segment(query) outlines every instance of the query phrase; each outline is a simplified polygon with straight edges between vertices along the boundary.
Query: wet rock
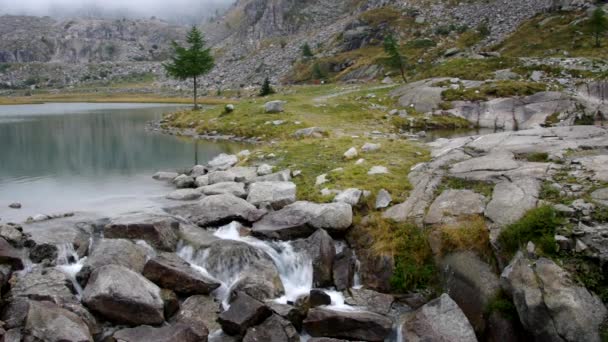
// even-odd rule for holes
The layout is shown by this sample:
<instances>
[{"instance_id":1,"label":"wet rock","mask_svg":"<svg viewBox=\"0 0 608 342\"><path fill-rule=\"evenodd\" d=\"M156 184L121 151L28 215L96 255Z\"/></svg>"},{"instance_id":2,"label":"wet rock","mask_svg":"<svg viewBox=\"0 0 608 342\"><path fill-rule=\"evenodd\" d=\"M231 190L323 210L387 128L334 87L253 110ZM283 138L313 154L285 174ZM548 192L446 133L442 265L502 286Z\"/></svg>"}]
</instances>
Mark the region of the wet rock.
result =
<instances>
[{"instance_id":1,"label":"wet rock","mask_svg":"<svg viewBox=\"0 0 608 342\"><path fill-rule=\"evenodd\" d=\"M394 297L390 295L381 293L367 289L353 289L355 288L349 290L350 297L346 298L345 302L350 305L364 308L369 311L384 315L389 314L394 301Z\"/></svg>"},{"instance_id":2,"label":"wet rock","mask_svg":"<svg viewBox=\"0 0 608 342\"><path fill-rule=\"evenodd\" d=\"M74 291L72 282L66 274L54 268L48 268L36 267L31 272L25 273L14 273L10 281L11 288L9 294L9 298L26 298L49 301L56 303L74 302L78 302Z\"/></svg>"},{"instance_id":3,"label":"wet rock","mask_svg":"<svg viewBox=\"0 0 608 342\"><path fill-rule=\"evenodd\" d=\"M485 211L485 215L495 223L501 226L505 226L514 222L521 218L528 211L536 207L540 190L540 181L530 178L524 178L511 181L506 180L499 183L495 186L491 200L488 204Z\"/></svg>"},{"instance_id":4,"label":"wet rock","mask_svg":"<svg viewBox=\"0 0 608 342\"><path fill-rule=\"evenodd\" d=\"M502 271L501 282L504 289L511 294L523 326L538 339L543 339L561 341L600 341L599 327L608 315L607 309L598 297L572 281L571 275L549 259L541 258L536 261L524 257L522 253L518 253L509 265Z\"/></svg>"},{"instance_id":5,"label":"wet rock","mask_svg":"<svg viewBox=\"0 0 608 342\"><path fill-rule=\"evenodd\" d=\"M21 203L18 203L17 202L9 204L9 208L14 209L21 209L22 206Z\"/></svg>"},{"instance_id":6,"label":"wet rock","mask_svg":"<svg viewBox=\"0 0 608 342\"><path fill-rule=\"evenodd\" d=\"M148 261L143 270L143 275L150 280L162 288L170 289L180 294L186 295L201 294L208 294L220 286L218 282L208 278L194 269L185 261L176 255L171 253L161 253L155 258Z\"/></svg>"},{"instance_id":7,"label":"wet rock","mask_svg":"<svg viewBox=\"0 0 608 342\"><path fill-rule=\"evenodd\" d=\"M146 262L146 252L140 247L128 240L122 239L102 239L94 246L77 277L80 280L86 283L86 279L88 279L91 272L100 267L108 265L117 265L129 268L138 273L142 272Z\"/></svg>"},{"instance_id":8,"label":"wet rock","mask_svg":"<svg viewBox=\"0 0 608 342\"><path fill-rule=\"evenodd\" d=\"M261 342L265 341L282 342L299 342L300 338L294 326L289 321L284 319L277 315L272 315L261 324L260 325L249 328L243 339L243 342Z\"/></svg>"},{"instance_id":9,"label":"wet rock","mask_svg":"<svg viewBox=\"0 0 608 342\"><path fill-rule=\"evenodd\" d=\"M335 254L336 254L334 241L324 229L319 229L307 239L294 241L293 245L296 250L303 250L312 261L313 273L313 286L318 287L329 287L333 285L332 277Z\"/></svg>"},{"instance_id":10,"label":"wet rock","mask_svg":"<svg viewBox=\"0 0 608 342\"><path fill-rule=\"evenodd\" d=\"M161 289L160 294L164 304L164 317L171 317L179 310L180 306L179 300L175 292L169 289Z\"/></svg>"},{"instance_id":11,"label":"wet rock","mask_svg":"<svg viewBox=\"0 0 608 342\"><path fill-rule=\"evenodd\" d=\"M381 189L378 193L376 198L375 207L376 209L380 209L387 208L390 204L392 202L392 198L390 194L387 190L383 189Z\"/></svg>"},{"instance_id":12,"label":"wet rock","mask_svg":"<svg viewBox=\"0 0 608 342\"><path fill-rule=\"evenodd\" d=\"M242 198L244 198L247 196L247 192L245 190L245 185L242 183L238 183L230 181L228 182L224 182L216 183L200 188L200 191L207 196L227 194Z\"/></svg>"},{"instance_id":13,"label":"wet rock","mask_svg":"<svg viewBox=\"0 0 608 342\"><path fill-rule=\"evenodd\" d=\"M232 336L243 336L249 328L262 322L267 318L272 315L272 311L265 305L261 302L251 297L244 293L239 292L228 310L221 313L218 318L218 321L221 326L223 331Z\"/></svg>"},{"instance_id":14,"label":"wet rock","mask_svg":"<svg viewBox=\"0 0 608 342\"><path fill-rule=\"evenodd\" d=\"M159 217L149 216L145 214L137 214L135 215L121 217L112 221L111 223L105 226L103 231L105 239L120 239L143 240L158 249L166 251L175 251L177 243L177 232L179 229L179 222L173 218L167 217Z\"/></svg>"},{"instance_id":15,"label":"wet rock","mask_svg":"<svg viewBox=\"0 0 608 342\"><path fill-rule=\"evenodd\" d=\"M184 208L183 212L178 209L174 212L181 215L202 227L217 226L235 221L246 222L254 222L260 219L266 212L262 210L259 210L253 205L242 199L232 195L225 194L223 195L215 195L206 197L193 206Z\"/></svg>"},{"instance_id":16,"label":"wet rock","mask_svg":"<svg viewBox=\"0 0 608 342\"><path fill-rule=\"evenodd\" d=\"M345 190L341 192L336 196L335 197L333 201L336 202L342 203L346 203L352 206L356 206L359 202L363 193L361 190L355 188L351 188Z\"/></svg>"},{"instance_id":17,"label":"wet rock","mask_svg":"<svg viewBox=\"0 0 608 342\"><path fill-rule=\"evenodd\" d=\"M221 280L223 276L239 276L232 279L239 279L236 283L232 284L231 291L235 292L241 291L254 298L261 300L265 300L280 297L283 293L283 288L279 273L274 263L268 254L258 248L240 241L228 240L220 240L207 249L208 256L205 260L205 267L210 274ZM229 274L225 273L229 270Z\"/></svg>"},{"instance_id":18,"label":"wet rock","mask_svg":"<svg viewBox=\"0 0 608 342\"><path fill-rule=\"evenodd\" d=\"M181 224L179 234L180 239L183 240L186 244L191 246L196 249L206 248L210 247L213 243L219 239L219 238L214 235L212 231L192 225L188 224Z\"/></svg>"},{"instance_id":19,"label":"wet rock","mask_svg":"<svg viewBox=\"0 0 608 342\"><path fill-rule=\"evenodd\" d=\"M309 303L311 308L314 308L320 306L330 305L331 303L331 298L325 291L318 289L313 289L310 291L309 298Z\"/></svg>"},{"instance_id":20,"label":"wet rock","mask_svg":"<svg viewBox=\"0 0 608 342\"><path fill-rule=\"evenodd\" d=\"M195 342L206 341L209 332L196 331L191 327L185 324L179 324L169 325L161 327L141 326L133 328L123 329L116 332L112 337L118 341L131 342Z\"/></svg>"},{"instance_id":21,"label":"wet rock","mask_svg":"<svg viewBox=\"0 0 608 342\"><path fill-rule=\"evenodd\" d=\"M296 200L296 185L291 182L257 182L250 185L247 201L252 204L258 206L265 204L268 204L277 211L287 205L294 203Z\"/></svg>"},{"instance_id":22,"label":"wet rock","mask_svg":"<svg viewBox=\"0 0 608 342\"><path fill-rule=\"evenodd\" d=\"M139 325L144 324L161 324L164 320L164 304L160 294L160 290L156 285L139 274L125 267L116 265L107 265L93 271L83 294L83 301L87 307L111 321L121 324Z\"/></svg>"},{"instance_id":23,"label":"wet rock","mask_svg":"<svg viewBox=\"0 0 608 342\"><path fill-rule=\"evenodd\" d=\"M172 192L166 196L167 199L183 201L186 201L199 199L202 195L198 190L194 189L179 189L177 190Z\"/></svg>"},{"instance_id":24,"label":"wet rock","mask_svg":"<svg viewBox=\"0 0 608 342\"><path fill-rule=\"evenodd\" d=\"M82 319L72 312L64 309L55 304L48 302L29 301L29 308L25 322L24 330L25 334L25 340L55 341L92 342L93 338L88 327Z\"/></svg>"},{"instance_id":25,"label":"wet rock","mask_svg":"<svg viewBox=\"0 0 608 342\"><path fill-rule=\"evenodd\" d=\"M308 309L307 309L286 304L282 304L271 302L267 304L274 313L290 321L297 331L301 331L303 321L306 315Z\"/></svg>"},{"instance_id":26,"label":"wet rock","mask_svg":"<svg viewBox=\"0 0 608 342\"><path fill-rule=\"evenodd\" d=\"M172 323L180 323L189 325L200 335L207 331L216 331L221 328L217 321L218 316L220 312L220 304L211 297L200 295L196 295L187 298L182 304L179 311L171 320Z\"/></svg>"},{"instance_id":27,"label":"wet rock","mask_svg":"<svg viewBox=\"0 0 608 342\"><path fill-rule=\"evenodd\" d=\"M195 180L193 177L182 174L174 179L173 178L173 183L178 189L193 188L195 185Z\"/></svg>"},{"instance_id":28,"label":"wet rock","mask_svg":"<svg viewBox=\"0 0 608 342\"><path fill-rule=\"evenodd\" d=\"M4 238L0 238L0 263L12 265L11 266L15 269L19 270L23 269L22 252L16 249L7 242Z\"/></svg>"},{"instance_id":29,"label":"wet rock","mask_svg":"<svg viewBox=\"0 0 608 342\"><path fill-rule=\"evenodd\" d=\"M490 266L477 257L473 252L458 252L447 256L442 262L442 268L444 287L449 295L458 305L466 316L477 332L481 333L486 329L484 317L485 311L488 305L500 292L500 284L498 276L493 271Z\"/></svg>"},{"instance_id":30,"label":"wet rock","mask_svg":"<svg viewBox=\"0 0 608 342\"><path fill-rule=\"evenodd\" d=\"M350 248L345 248L344 250L335 256L333 267L333 279L335 286L338 291L342 291L350 288L353 286L353 282L356 266L356 260L354 254Z\"/></svg>"},{"instance_id":31,"label":"wet rock","mask_svg":"<svg viewBox=\"0 0 608 342\"><path fill-rule=\"evenodd\" d=\"M209 168L210 168L214 170L226 170L238 163L238 158L236 155L232 155L224 154L222 153L211 160L208 164Z\"/></svg>"},{"instance_id":32,"label":"wet rock","mask_svg":"<svg viewBox=\"0 0 608 342\"><path fill-rule=\"evenodd\" d=\"M468 341L475 342L477 341L473 328L462 311L458 306L447 294L443 294L438 298L426 304L414 312L406 316L402 325L402 335L405 341L412 341L424 339L442 341L464 342Z\"/></svg>"},{"instance_id":33,"label":"wet rock","mask_svg":"<svg viewBox=\"0 0 608 342\"><path fill-rule=\"evenodd\" d=\"M368 341L384 341L386 337L390 334L392 326L392 321L384 316L369 312L336 311L325 308L315 308L310 310L307 317L302 324L304 328L312 337L331 337L357 340L358 339Z\"/></svg>"},{"instance_id":34,"label":"wet rock","mask_svg":"<svg viewBox=\"0 0 608 342\"><path fill-rule=\"evenodd\" d=\"M286 103L285 101L281 101L277 100L278 101L272 101L265 103L264 108L266 113L279 113L284 111L284 107Z\"/></svg>"},{"instance_id":35,"label":"wet rock","mask_svg":"<svg viewBox=\"0 0 608 342\"><path fill-rule=\"evenodd\" d=\"M153 179L161 181L173 181L177 176L178 178L179 174L175 172L157 172L157 173L153 175Z\"/></svg>"},{"instance_id":36,"label":"wet rock","mask_svg":"<svg viewBox=\"0 0 608 342\"><path fill-rule=\"evenodd\" d=\"M457 190L449 189L442 192L435 200L430 207L424 221L427 224L440 224L457 222L460 217L481 214L484 212L486 202L485 197L470 190Z\"/></svg>"},{"instance_id":37,"label":"wet rock","mask_svg":"<svg viewBox=\"0 0 608 342\"><path fill-rule=\"evenodd\" d=\"M313 233L317 228L321 228L336 232L346 230L352 223L352 208L347 204L342 203L320 204L299 201L287 206L280 210L270 213L253 225L252 233L257 236L274 239L289 240L302 237L306 237Z\"/></svg>"},{"instance_id":38,"label":"wet rock","mask_svg":"<svg viewBox=\"0 0 608 342\"><path fill-rule=\"evenodd\" d=\"M368 288L383 292L390 292L392 288L390 280L394 271L394 260L392 256L385 253L381 254L374 251L373 247L374 239L369 232L370 227L366 227L363 223L353 227L346 235L349 245L356 251L360 266L359 271L361 284Z\"/></svg>"},{"instance_id":39,"label":"wet rock","mask_svg":"<svg viewBox=\"0 0 608 342\"><path fill-rule=\"evenodd\" d=\"M29 256L30 260L34 263L41 263L45 260L51 262L57 259L58 249L56 245L52 244L38 244L29 250ZM0 243L1 246L1 240Z\"/></svg>"}]
</instances>

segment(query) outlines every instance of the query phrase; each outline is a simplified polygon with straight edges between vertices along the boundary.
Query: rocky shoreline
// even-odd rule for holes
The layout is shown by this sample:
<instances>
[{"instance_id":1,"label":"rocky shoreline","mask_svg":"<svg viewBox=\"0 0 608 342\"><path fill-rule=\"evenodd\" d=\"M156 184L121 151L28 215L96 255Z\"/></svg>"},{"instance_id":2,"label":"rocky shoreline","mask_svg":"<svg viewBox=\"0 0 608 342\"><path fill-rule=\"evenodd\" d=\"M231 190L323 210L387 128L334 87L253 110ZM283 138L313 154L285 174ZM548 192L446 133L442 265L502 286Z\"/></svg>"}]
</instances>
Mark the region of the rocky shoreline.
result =
<instances>
[{"instance_id":1,"label":"rocky shoreline","mask_svg":"<svg viewBox=\"0 0 608 342\"><path fill-rule=\"evenodd\" d=\"M606 205L608 130L599 127L575 126L490 134L482 136L439 140L430 144L433 160L414 167L408 178L414 186L407 201L384 210L385 204L375 209L394 221L415 221L427 229L480 215L489 222L489 234L497 266L471 251L456 251L438 258L443 288L430 297L425 291L393 296L389 284L394 262L391 257L373 254L356 220L365 189L338 191L332 203L297 201L297 171L276 169L271 165L241 166L250 153L217 156L206 165L197 165L183 173L159 172L153 178L174 184L176 190L166 196L176 204L151 212L141 212L114 218L82 217L78 215L21 225L0 225L0 272L3 291L2 331L5 341L34 340L65 341L277 341L402 341L425 339L448 341L510 341L545 338L556 341L600 341L600 330L608 314L602 299L575 280L572 271L549 257L531 242L512 258L506 258L498 236L531 209L548 204L563 213L574 230L560 230L554 240L565 253L606 265L606 221L594 214ZM440 188L447 178L494 184L490 196L472 189ZM501 295L513 302L515 318L487 309ZM542 193L547 185L566 198L577 198L568 204L552 203ZM530 156L543 153L543 161Z\"/></svg>"}]
</instances>

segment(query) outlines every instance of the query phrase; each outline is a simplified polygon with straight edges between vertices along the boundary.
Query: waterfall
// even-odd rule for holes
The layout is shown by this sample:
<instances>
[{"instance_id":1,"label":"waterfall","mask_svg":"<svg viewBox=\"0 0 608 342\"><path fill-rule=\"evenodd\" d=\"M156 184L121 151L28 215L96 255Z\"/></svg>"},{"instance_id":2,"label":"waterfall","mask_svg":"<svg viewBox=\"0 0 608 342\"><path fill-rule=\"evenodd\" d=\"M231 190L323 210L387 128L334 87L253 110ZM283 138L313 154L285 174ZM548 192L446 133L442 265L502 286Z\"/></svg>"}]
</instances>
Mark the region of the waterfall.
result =
<instances>
[{"instance_id":1,"label":"waterfall","mask_svg":"<svg viewBox=\"0 0 608 342\"><path fill-rule=\"evenodd\" d=\"M73 285L74 289L77 293L77 298L81 300L83 290L79 283L77 282L76 277L77 273L81 270L87 257L81 259L75 251L72 243L66 243L57 245L58 251L56 262L56 268L66 274L71 281Z\"/></svg>"}]
</instances>

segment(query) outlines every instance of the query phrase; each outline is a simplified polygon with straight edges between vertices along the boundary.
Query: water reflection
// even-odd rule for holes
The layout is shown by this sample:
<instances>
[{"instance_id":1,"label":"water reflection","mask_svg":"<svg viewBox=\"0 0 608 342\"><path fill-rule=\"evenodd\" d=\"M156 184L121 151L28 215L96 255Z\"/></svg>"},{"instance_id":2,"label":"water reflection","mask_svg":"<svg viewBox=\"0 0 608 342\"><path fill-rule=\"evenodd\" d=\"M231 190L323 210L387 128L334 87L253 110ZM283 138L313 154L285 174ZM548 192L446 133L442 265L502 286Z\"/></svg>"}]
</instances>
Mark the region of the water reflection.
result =
<instances>
[{"instance_id":1,"label":"water reflection","mask_svg":"<svg viewBox=\"0 0 608 342\"><path fill-rule=\"evenodd\" d=\"M196 150L192 139L168 136L146 131L145 122L160 118L163 113L174 110L175 106L132 104L76 104L0 106L0 218L14 217L16 213L5 209L11 201L22 201L24 205L22 212L38 213L54 209L49 205L41 205L39 199L58 201L58 210L62 210L86 198L108 199L121 194L131 197L159 195L167 190L148 179L155 170L191 166L195 159L195 151L200 162L204 162L221 152L235 152L241 148L235 144L200 142ZM115 195L109 191L119 191Z\"/></svg>"}]
</instances>

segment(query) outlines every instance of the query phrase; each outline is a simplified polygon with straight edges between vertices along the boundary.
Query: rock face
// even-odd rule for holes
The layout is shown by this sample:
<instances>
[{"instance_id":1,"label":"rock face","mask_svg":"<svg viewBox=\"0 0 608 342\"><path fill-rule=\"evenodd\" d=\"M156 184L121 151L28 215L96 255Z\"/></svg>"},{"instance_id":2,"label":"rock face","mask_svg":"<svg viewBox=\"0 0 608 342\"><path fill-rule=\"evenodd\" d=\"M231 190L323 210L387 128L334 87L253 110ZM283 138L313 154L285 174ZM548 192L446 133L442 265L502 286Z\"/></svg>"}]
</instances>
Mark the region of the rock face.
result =
<instances>
[{"instance_id":1,"label":"rock face","mask_svg":"<svg viewBox=\"0 0 608 342\"><path fill-rule=\"evenodd\" d=\"M527 211L536 207L540 190L540 182L534 179L528 178L524 178L511 181L505 181L498 183L494 189L492 199L486 208L485 215L494 222L502 226L513 223L522 217Z\"/></svg>"},{"instance_id":2,"label":"rock face","mask_svg":"<svg viewBox=\"0 0 608 342\"><path fill-rule=\"evenodd\" d=\"M392 321L384 316L369 312L344 312L321 308L315 308L310 310L307 317L303 323L304 328L312 337L327 337L342 338L350 340L354 340L359 339L367 341L383 341L390 334L392 326Z\"/></svg>"},{"instance_id":3,"label":"rock face","mask_svg":"<svg viewBox=\"0 0 608 342\"><path fill-rule=\"evenodd\" d=\"M294 203L296 200L296 185L291 182L257 182L250 185L247 201L252 204L258 206L265 204L268 204L277 211L287 205Z\"/></svg>"},{"instance_id":4,"label":"rock face","mask_svg":"<svg viewBox=\"0 0 608 342\"><path fill-rule=\"evenodd\" d=\"M549 259L541 258L535 261L525 258L522 253L518 253L509 266L505 268L501 276L501 281L504 288L512 296L523 326L538 339L545 339L559 341L600 341L599 326L608 315L607 310L599 298L586 289L575 284L569 274Z\"/></svg>"},{"instance_id":5,"label":"rock face","mask_svg":"<svg viewBox=\"0 0 608 342\"><path fill-rule=\"evenodd\" d=\"M413 107L418 112L425 113L430 112L439 108L439 104L443 101L442 96L443 88L433 85L435 84L449 79L442 78L437 79L431 79L410 83L404 86L394 90L389 94L393 97L398 97L399 104L403 107Z\"/></svg>"},{"instance_id":6,"label":"rock face","mask_svg":"<svg viewBox=\"0 0 608 342\"><path fill-rule=\"evenodd\" d=\"M141 326L133 328L118 330L112 337L118 341L133 342L147 341L152 342L194 342L205 341L207 338L208 332L200 333L189 326L184 324L176 324L157 328L149 326Z\"/></svg>"},{"instance_id":7,"label":"rock face","mask_svg":"<svg viewBox=\"0 0 608 342\"><path fill-rule=\"evenodd\" d=\"M269 214L253 225L252 233L257 236L274 239L287 240L309 236L318 228L326 229L331 232L338 232L343 231L352 225L352 209L350 205L343 203L319 204L299 201L287 206L280 210Z\"/></svg>"},{"instance_id":8,"label":"rock face","mask_svg":"<svg viewBox=\"0 0 608 342\"><path fill-rule=\"evenodd\" d=\"M238 293L235 299L228 310L221 313L218 319L223 331L230 335L243 336L249 328L262 322L273 313L271 311L267 306L244 293Z\"/></svg>"},{"instance_id":9,"label":"rock face","mask_svg":"<svg viewBox=\"0 0 608 342\"><path fill-rule=\"evenodd\" d=\"M160 290L156 285L137 273L125 267L114 265L107 265L93 271L83 294L83 301L88 308L119 324L130 324L134 325L149 324L155 325L160 324L164 321L163 309L164 305L160 295Z\"/></svg>"},{"instance_id":10,"label":"rock face","mask_svg":"<svg viewBox=\"0 0 608 342\"><path fill-rule=\"evenodd\" d=\"M208 294L220 286L218 282L208 278L199 272L195 270L186 262L173 253L162 253L155 258L148 261L145 266L143 272L144 276L162 288L171 289L177 293L186 295L201 294Z\"/></svg>"},{"instance_id":11,"label":"rock face","mask_svg":"<svg viewBox=\"0 0 608 342\"><path fill-rule=\"evenodd\" d=\"M294 326L288 321L275 314L274 314L263 322L262 324L249 328L242 342L280 341L283 342L299 342L300 338Z\"/></svg>"},{"instance_id":12,"label":"rock face","mask_svg":"<svg viewBox=\"0 0 608 342\"><path fill-rule=\"evenodd\" d=\"M92 342L93 338L88 327L80 317L72 312L62 308L55 304L48 302L29 301L29 308L24 328L26 335L25 340L63 341L84 342Z\"/></svg>"},{"instance_id":13,"label":"rock face","mask_svg":"<svg viewBox=\"0 0 608 342\"><path fill-rule=\"evenodd\" d=\"M456 190L448 189L440 194L435 200L430 207L424 221L427 224L453 223L457 221L460 216L483 214L485 207L485 197L470 190Z\"/></svg>"},{"instance_id":14,"label":"rock face","mask_svg":"<svg viewBox=\"0 0 608 342\"><path fill-rule=\"evenodd\" d=\"M189 219L202 227L214 226L218 226L229 223L233 221L250 222L254 222L260 219L265 213L265 211L259 210L254 206L243 199L227 194L222 195L215 195L206 197L201 200L194 206L185 208L183 213Z\"/></svg>"},{"instance_id":15,"label":"rock face","mask_svg":"<svg viewBox=\"0 0 608 342\"><path fill-rule=\"evenodd\" d=\"M425 339L440 341L447 341L460 342L467 341L476 342L477 340L473 328L464 314L457 305L447 294L443 294L442 296L426 304L414 312L407 315L402 325L402 335L405 341L413 341Z\"/></svg>"},{"instance_id":16,"label":"rock face","mask_svg":"<svg viewBox=\"0 0 608 342\"><path fill-rule=\"evenodd\" d=\"M259 300L264 300L278 297L283 294L283 288L279 273L272 260L266 253L259 249L243 242L230 240L220 240L207 249L208 256L205 261L205 267L210 274L219 279L224 280L229 283L236 280L236 283L232 284L231 291L241 291L250 296Z\"/></svg>"},{"instance_id":17,"label":"rock face","mask_svg":"<svg viewBox=\"0 0 608 342\"><path fill-rule=\"evenodd\" d=\"M113 220L112 222L104 227L104 238L143 240L147 242L152 246L159 249L167 251L174 251L177 243L177 232L179 228L179 222L171 218L165 217L149 217L143 214L128 216Z\"/></svg>"},{"instance_id":18,"label":"rock face","mask_svg":"<svg viewBox=\"0 0 608 342\"><path fill-rule=\"evenodd\" d=\"M338 291L342 291L350 288L353 284L354 276L356 269L356 259L354 254L350 248L345 248L343 251L335 256L333 271L333 278L335 286Z\"/></svg>"}]
</instances>

